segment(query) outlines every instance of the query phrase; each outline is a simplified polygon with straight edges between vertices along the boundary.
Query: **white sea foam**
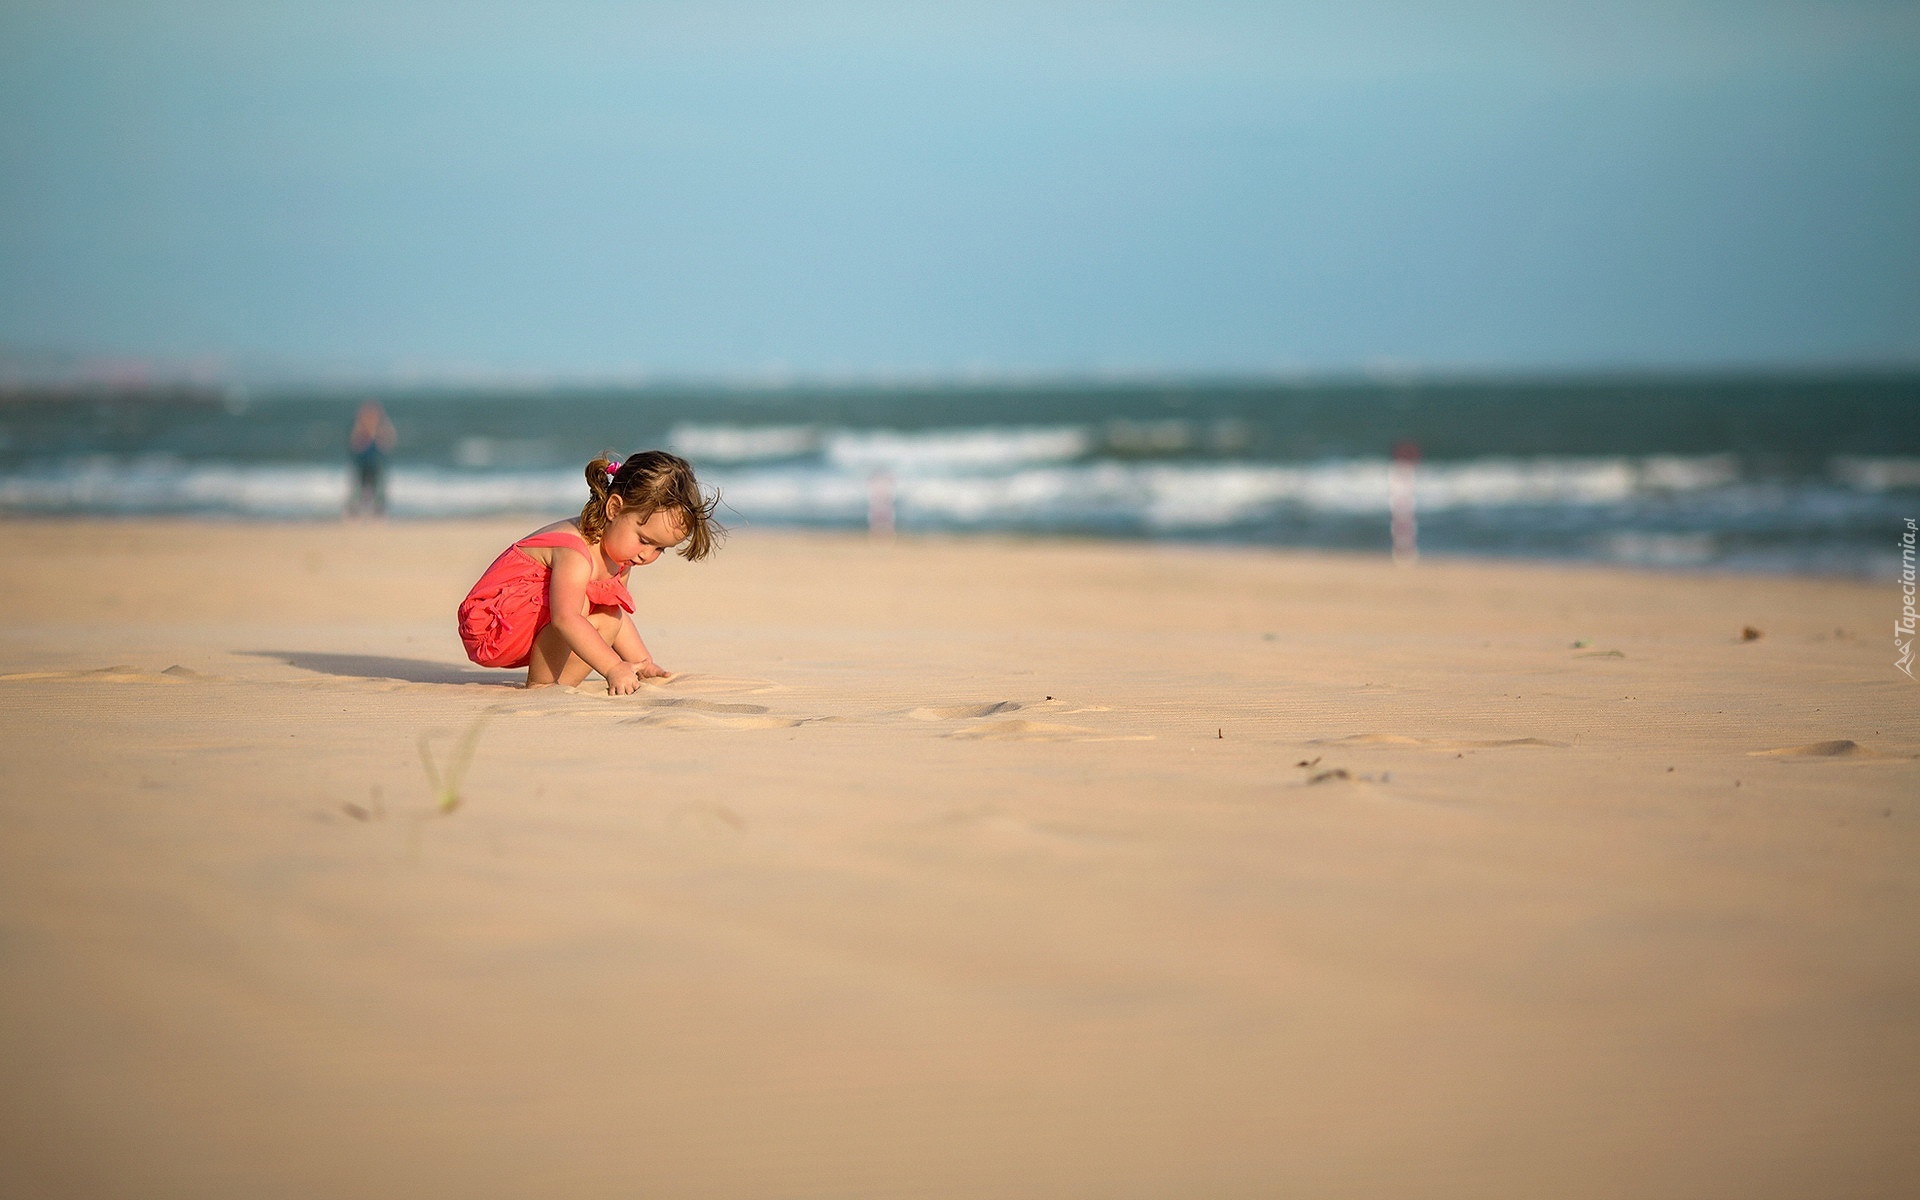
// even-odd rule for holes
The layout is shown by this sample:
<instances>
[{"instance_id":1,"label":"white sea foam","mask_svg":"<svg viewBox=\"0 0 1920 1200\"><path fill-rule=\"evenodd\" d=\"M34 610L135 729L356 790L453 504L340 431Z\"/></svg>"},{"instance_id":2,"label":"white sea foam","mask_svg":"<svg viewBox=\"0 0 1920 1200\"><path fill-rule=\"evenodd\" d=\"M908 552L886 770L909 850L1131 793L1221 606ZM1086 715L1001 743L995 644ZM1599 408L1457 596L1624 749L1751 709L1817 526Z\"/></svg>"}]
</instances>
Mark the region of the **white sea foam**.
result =
<instances>
[{"instance_id":1,"label":"white sea foam","mask_svg":"<svg viewBox=\"0 0 1920 1200\"><path fill-rule=\"evenodd\" d=\"M727 519L776 523L858 523L866 518L872 471L890 471L898 517L904 527L1025 528L1121 527L1173 532L1227 529L1277 519L1385 517L1390 463L1382 458L1328 460L1313 463L1070 461L1086 451L1085 434L1075 430L999 429L921 434L834 435L822 459L778 465L741 464L701 471L723 494ZM1422 515L1535 508L1557 512L1677 504L1721 523L1849 520L1859 504L1880 504L1869 491L1742 482L1732 457L1495 458L1422 464L1416 474L1416 502ZM102 458L0 473L0 512L213 512L262 517L323 517L341 513L351 482L346 466L193 463L157 458L134 462ZM390 472L389 507L396 516L465 516L512 512L572 513L586 496L578 469L570 467L532 470L401 467Z\"/></svg>"},{"instance_id":2,"label":"white sea foam","mask_svg":"<svg viewBox=\"0 0 1920 1200\"><path fill-rule=\"evenodd\" d=\"M1259 519L1282 509L1337 515L1383 514L1387 511L1389 462L1375 459L1331 461L1307 465L1089 463L970 473L941 470L897 476L894 495L902 519L971 526L1123 521L1166 530L1221 528ZM1592 507L1682 491L1707 492L1738 476L1729 457L1714 456L1696 460L1666 458L1654 463L1624 459L1494 459L1424 466L1416 475L1417 502L1422 511L1553 506ZM862 478L850 472L803 468L777 472L746 472L718 477L729 500L743 514L760 512L777 519L855 518L864 511L868 493Z\"/></svg>"},{"instance_id":3,"label":"white sea foam","mask_svg":"<svg viewBox=\"0 0 1920 1200\"><path fill-rule=\"evenodd\" d=\"M1091 433L1080 427L961 428L906 432L893 430L824 430L810 425L776 426L705 425L682 424L670 430L667 447L699 464L732 465L821 456L832 466L859 471L889 470L896 473L1003 470L1034 463L1062 461L1084 457L1095 445Z\"/></svg>"},{"instance_id":4,"label":"white sea foam","mask_svg":"<svg viewBox=\"0 0 1920 1200\"><path fill-rule=\"evenodd\" d=\"M710 477L718 486L723 502L723 517L730 513L752 520L799 522L843 522L866 514L869 492L866 477L808 469L766 469L739 473L724 473Z\"/></svg>"},{"instance_id":5,"label":"white sea foam","mask_svg":"<svg viewBox=\"0 0 1920 1200\"><path fill-rule=\"evenodd\" d=\"M161 458L130 463L109 460L86 460L50 470L0 474L0 511L123 513L209 512L254 517L317 517L342 513L352 483L348 468L292 464L186 464ZM577 507L585 495L578 471L480 472L414 467L391 472L388 490L390 511L400 516L466 516L518 511L564 511Z\"/></svg>"},{"instance_id":6,"label":"white sea foam","mask_svg":"<svg viewBox=\"0 0 1920 1200\"><path fill-rule=\"evenodd\" d=\"M774 426L698 425L683 424L673 428L668 435L668 449L699 464L712 463L727 464L796 458L816 453L820 447L821 431L812 425Z\"/></svg>"},{"instance_id":7,"label":"white sea foam","mask_svg":"<svg viewBox=\"0 0 1920 1200\"><path fill-rule=\"evenodd\" d=\"M397 470L392 473L389 495L390 506L397 515L447 517L512 512L537 512L576 513L588 497L580 469L567 468L544 471L478 473L428 469Z\"/></svg>"},{"instance_id":8,"label":"white sea foam","mask_svg":"<svg viewBox=\"0 0 1920 1200\"><path fill-rule=\"evenodd\" d=\"M224 464L188 465L162 458L127 462L105 458L76 461L54 469L0 475L0 509L21 511L123 513L216 511L253 516L307 516L322 507L339 512L348 487L348 469L285 464L239 466Z\"/></svg>"},{"instance_id":9,"label":"white sea foam","mask_svg":"<svg viewBox=\"0 0 1920 1200\"><path fill-rule=\"evenodd\" d=\"M1092 435L1084 428L1070 426L1023 428L970 428L906 432L888 430L832 433L824 445L828 463L849 470L888 470L898 473L1004 470L1028 464L1071 460L1085 456L1093 446Z\"/></svg>"},{"instance_id":10,"label":"white sea foam","mask_svg":"<svg viewBox=\"0 0 1920 1200\"><path fill-rule=\"evenodd\" d=\"M1833 477L1848 486L1861 491L1878 492L1920 488L1920 457L1836 457L1828 464Z\"/></svg>"}]
</instances>

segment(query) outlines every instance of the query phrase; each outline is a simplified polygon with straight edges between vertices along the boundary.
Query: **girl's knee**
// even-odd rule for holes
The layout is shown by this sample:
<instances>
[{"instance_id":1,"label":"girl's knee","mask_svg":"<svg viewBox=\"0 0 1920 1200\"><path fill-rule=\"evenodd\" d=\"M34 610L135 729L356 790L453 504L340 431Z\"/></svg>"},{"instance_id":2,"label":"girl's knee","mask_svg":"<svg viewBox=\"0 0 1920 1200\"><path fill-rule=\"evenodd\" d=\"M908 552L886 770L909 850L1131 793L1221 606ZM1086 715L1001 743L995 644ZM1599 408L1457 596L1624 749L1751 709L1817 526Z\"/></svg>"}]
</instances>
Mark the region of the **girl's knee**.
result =
<instances>
[{"instance_id":1,"label":"girl's knee","mask_svg":"<svg viewBox=\"0 0 1920 1200\"><path fill-rule=\"evenodd\" d=\"M620 613L616 610L595 608L588 611L587 618L594 629L610 642L621 626Z\"/></svg>"}]
</instances>

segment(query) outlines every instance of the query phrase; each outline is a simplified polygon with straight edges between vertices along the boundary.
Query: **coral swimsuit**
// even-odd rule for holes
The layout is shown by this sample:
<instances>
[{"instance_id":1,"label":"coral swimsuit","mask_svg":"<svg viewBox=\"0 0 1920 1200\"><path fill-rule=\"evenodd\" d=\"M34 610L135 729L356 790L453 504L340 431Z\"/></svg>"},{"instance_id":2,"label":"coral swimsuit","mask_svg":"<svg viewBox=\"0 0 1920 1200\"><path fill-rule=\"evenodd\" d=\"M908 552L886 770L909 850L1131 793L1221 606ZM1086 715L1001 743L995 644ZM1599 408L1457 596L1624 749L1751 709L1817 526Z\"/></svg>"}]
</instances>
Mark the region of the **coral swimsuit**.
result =
<instances>
[{"instance_id":1,"label":"coral swimsuit","mask_svg":"<svg viewBox=\"0 0 1920 1200\"><path fill-rule=\"evenodd\" d=\"M458 609L460 635L471 660L484 667L518 668L528 665L534 639L550 620L549 584L552 568L523 552L527 549L545 547L564 548L584 555L593 563L591 548L580 535L568 530L555 530L530 536L513 544L497 558L471 590ZM619 577L588 581L585 592L590 605L634 611L633 599Z\"/></svg>"}]
</instances>

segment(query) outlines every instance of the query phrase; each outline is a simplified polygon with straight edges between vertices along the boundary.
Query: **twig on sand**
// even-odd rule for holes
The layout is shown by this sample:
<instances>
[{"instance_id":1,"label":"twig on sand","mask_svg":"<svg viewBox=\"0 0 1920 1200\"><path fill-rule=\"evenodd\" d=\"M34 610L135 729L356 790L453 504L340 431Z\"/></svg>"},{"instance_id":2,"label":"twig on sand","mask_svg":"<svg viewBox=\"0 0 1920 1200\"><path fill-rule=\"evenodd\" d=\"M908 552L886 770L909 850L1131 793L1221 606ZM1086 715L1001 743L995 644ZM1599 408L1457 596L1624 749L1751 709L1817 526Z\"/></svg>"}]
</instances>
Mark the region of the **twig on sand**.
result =
<instances>
[{"instance_id":1,"label":"twig on sand","mask_svg":"<svg viewBox=\"0 0 1920 1200\"><path fill-rule=\"evenodd\" d=\"M444 815L452 813L461 803L460 785L476 750L480 734L486 723L502 706L494 705L486 709L469 725L456 744L443 773L436 766L430 744L431 734L422 733L417 742L419 753L433 791L439 812Z\"/></svg>"}]
</instances>

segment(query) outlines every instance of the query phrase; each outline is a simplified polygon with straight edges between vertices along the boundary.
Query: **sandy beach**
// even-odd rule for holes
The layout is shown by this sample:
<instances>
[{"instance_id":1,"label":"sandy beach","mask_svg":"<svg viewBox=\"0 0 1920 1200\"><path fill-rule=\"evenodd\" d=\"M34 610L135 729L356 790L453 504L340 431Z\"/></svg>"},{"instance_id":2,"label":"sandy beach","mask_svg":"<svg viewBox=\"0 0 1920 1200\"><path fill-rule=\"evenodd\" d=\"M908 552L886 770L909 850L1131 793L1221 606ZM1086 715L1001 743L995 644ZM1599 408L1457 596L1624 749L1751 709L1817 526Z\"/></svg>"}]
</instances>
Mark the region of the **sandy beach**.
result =
<instances>
[{"instance_id":1,"label":"sandy beach","mask_svg":"<svg viewBox=\"0 0 1920 1200\"><path fill-rule=\"evenodd\" d=\"M0 523L0 1064L0 1193L10 1197L1886 1197L1920 1183L1920 690L1890 666L1898 589L1885 584L1445 560L1398 570L1383 559L1079 542L740 532L708 563L666 560L635 575L638 626L674 679L613 699L600 686L533 692L464 660L451 614L468 585L529 520L376 525L45 521Z\"/></svg>"}]
</instances>

